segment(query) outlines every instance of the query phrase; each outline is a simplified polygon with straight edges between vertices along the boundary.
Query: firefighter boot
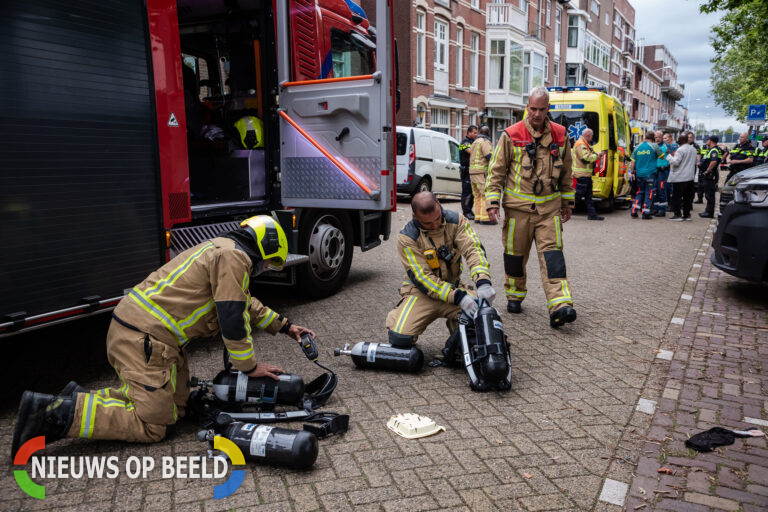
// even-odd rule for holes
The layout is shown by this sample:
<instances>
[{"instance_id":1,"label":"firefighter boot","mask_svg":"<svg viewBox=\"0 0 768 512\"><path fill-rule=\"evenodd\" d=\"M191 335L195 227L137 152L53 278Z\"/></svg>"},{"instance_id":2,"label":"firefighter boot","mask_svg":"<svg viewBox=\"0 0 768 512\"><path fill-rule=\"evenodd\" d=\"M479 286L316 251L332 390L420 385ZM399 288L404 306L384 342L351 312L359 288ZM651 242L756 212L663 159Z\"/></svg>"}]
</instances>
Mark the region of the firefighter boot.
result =
<instances>
[{"instance_id":1,"label":"firefighter boot","mask_svg":"<svg viewBox=\"0 0 768 512\"><path fill-rule=\"evenodd\" d=\"M71 427L75 412L76 400L68 396L55 396L29 391L25 391L22 396L20 404L18 417L14 428L11 457L14 458L19 448L32 438L39 436L45 436L47 443L63 438Z\"/></svg>"},{"instance_id":2,"label":"firefighter boot","mask_svg":"<svg viewBox=\"0 0 768 512\"><path fill-rule=\"evenodd\" d=\"M569 305L565 305L567 306L562 307L555 311L550 314L550 326L554 328L558 328L566 323L574 322L577 316L575 309Z\"/></svg>"},{"instance_id":3,"label":"firefighter boot","mask_svg":"<svg viewBox=\"0 0 768 512\"><path fill-rule=\"evenodd\" d=\"M59 396L65 397L68 396L75 398L78 393L88 393L88 390L80 386L75 381L71 381L60 391Z\"/></svg>"},{"instance_id":4,"label":"firefighter boot","mask_svg":"<svg viewBox=\"0 0 768 512\"><path fill-rule=\"evenodd\" d=\"M508 300L507 305L507 311L510 313L514 314L518 314L522 312L521 303L521 301L515 300Z\"/></svg>"}]
</instances>

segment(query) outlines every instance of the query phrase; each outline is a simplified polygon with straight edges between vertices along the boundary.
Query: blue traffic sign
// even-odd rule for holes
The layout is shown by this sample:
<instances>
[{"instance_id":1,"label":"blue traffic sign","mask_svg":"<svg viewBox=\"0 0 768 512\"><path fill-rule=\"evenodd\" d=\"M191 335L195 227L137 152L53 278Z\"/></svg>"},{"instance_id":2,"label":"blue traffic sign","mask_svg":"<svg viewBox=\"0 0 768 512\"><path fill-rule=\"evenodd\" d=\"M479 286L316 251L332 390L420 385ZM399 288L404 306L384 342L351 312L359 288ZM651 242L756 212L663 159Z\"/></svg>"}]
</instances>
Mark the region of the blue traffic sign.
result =
<instances>
[{"instance_id":1,"label":"blue traffic sign","mask_svg":"<svg viewBox=\"0 0 768 512\"><path fill-rule=\"evenodd\" d=\"M766 121L766 104L761 105L749 105L747 115L747 121Z\"/></svg>"}]
</instances>

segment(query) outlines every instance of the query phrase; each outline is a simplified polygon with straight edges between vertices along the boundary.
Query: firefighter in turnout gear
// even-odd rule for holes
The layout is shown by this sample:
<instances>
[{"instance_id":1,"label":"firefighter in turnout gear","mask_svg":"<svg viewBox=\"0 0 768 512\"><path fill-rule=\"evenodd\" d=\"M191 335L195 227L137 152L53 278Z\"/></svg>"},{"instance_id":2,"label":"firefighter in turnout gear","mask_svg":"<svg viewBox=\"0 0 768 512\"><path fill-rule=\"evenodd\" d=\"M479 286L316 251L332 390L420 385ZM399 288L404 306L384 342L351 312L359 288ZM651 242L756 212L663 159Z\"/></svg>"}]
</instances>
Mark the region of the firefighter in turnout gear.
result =
<instances>
[{"instance_id":1,"label":"firefighter in turnout gear","mask_svg":"<svg viewBox=\"0 0 768 512\"><path fill-rule=\"evenodd\" d=\"M157 442L164 438L167 428L184 415L189 393L188 344L193 338L208 338L220 333L234 368L254 377L276 377L282 370L275 365L257 362L252 339L252 329L257 328L273 334L281 332L299 341L302 334L314 332L296 325L250 296L249 289L250 278L266 270L283 268L287 255L287 240L281 226L269 216L258 216L242 221L240 229L229 232L184 251L136 285L115 308L107 337L107 357L120 379L120 386L89 392L71 382L57 397L28 391L23 394L13 436L12 458L21 445L33 437L44 435L47 443L65 437L72 437L139 442Z\"/></svg>"},{"instance_id":2,"label":"firefighter in turnout gear","mask_svg":"<svg viewBox=\"0 0 768 512\"><path fill-rule=\"evenodd\" d=\"M552 328L576 320L562 247L562 224L570 219L574 202L574 192L572 186L572 155L564 127L548 119L549 93L545 87L537 87L532 90L527 106L527 118L509 127L503 132L492 157L486 189L486 199L491 222L495 223L500 219L499 208L504 207L505 222L502 234L506 278L505 287L507 310L511 313L521 313L521 303L527 294L526 265L532 244L535 240Z\"/></svg>"},{"instance_id":3,"label":"firefighter in turnout gear","mask_svg":"<svg viewBox=\"0 0 768 512\"><path fill-rule=\"evenodd\" d=\"M470 176L474 200L474 219L477 223L484 224L488 224L489 219L487 214L485 202L485 185L488 172L488 165L490 161L493 148L490 138L490 130L488 126L482 126L477 137L470 148Z\"/></svg>"},{"instance_id":4,"label":"firefighter in turnout gear","mask_svg":"<svg viewBox=\"0 0 768 512\"><path fill-rule=\"evenodd\" d=\"M588 215L588 219L601 221L605 218L597 214L592 197L592 191L593 185L592 178L595 161L601 156L592 150L590 145L593 135L593 131L587 127L573 147L572 153L573 159L573 165L572 170L576 183L575 200L584 200Z\"/></svg>"},{"instance_id":5,"label":"firefighter in turnout gear","mask_svg":"<svg viewBox=\"0 0 768 512\"><path fill-rule=\"evenodd\" d=\"M444 210L431 192L421 192L412 198L413 219L403 228L398 236L397 245L398 254L406 272L406 279L400 289L401 300L387 316L386 325L389 332L389 343L397 347L408 348L414 345L419 335L437 318L446 318L448 328L451 333L458 327L457 317L463 309L471 318L478 309L478 303L460 281L464 259L477 289L477 297L492 303L496 293L491 286L489 265L483 246L467 219L456 212Z\"/></svg>"}]
</instances>

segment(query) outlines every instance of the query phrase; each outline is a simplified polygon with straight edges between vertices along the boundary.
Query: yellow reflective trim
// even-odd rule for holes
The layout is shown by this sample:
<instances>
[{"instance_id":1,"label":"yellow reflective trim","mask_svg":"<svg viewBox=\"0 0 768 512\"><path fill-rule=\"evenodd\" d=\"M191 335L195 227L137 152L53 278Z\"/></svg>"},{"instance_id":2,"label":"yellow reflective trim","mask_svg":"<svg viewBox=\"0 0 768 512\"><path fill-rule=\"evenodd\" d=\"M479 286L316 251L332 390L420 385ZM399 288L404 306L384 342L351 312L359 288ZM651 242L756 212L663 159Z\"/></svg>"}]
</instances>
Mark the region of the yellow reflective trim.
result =
<instances>
[{"instance_id":1,"label":"yellow reflective trim","mask_svg":"<svg viewBox=\"0 0 768 512\"><path fill-rule=\"evenodd\" d=\"M562 198L567 199L575 199L575 192L565 192L567 193L562 193Z\"/></svg>"},{"instance_id":2,"label":"yellow reflective trim","mask_svg":"<svg viewBox=\"0 0 768 512\"><path fill-rule=\"evenodd\" d=\"M519 290L516 286L514 278L508 278L507 281L509 289L505 291L505 296L513 296L521 299L526 297L527 291Z\"/></svg>"},{"instance_id":3,"label":"yellow reflective trim","mask_svg":"<svg viewBox=\"0 0 768 512\"><path fill-rule=\"evenodd\" d=\"M156 284L144 291L144 295L148 297L162 292L164 288L175 283L175 282L189 267L196 259L206 251L214 247L213 243L209 242L197 251L188 257L180 266L175 269L164 279L157 282Z\"/></svg>"},{"instance_id":4,"label":"yellow reflective trim","mask_svg":"<svg viewBox=\"0 0 768 512\"><path fill-rule=\"evenodd\" d=\"M556 235L556 245L558 249L562 249L562 234L560 218L558 215L554 215L554 220Z\"/></svg>"},{"instance_id":5,"label":"yellow reflective trim","mask_svg":"<svg viewBox=\"0 0 768 512\"><path fill-rule=\"evenodd\" d=\"M395 327L395 332L400 333L403 325L407 318L414 304L418 298L417 296L410 296L407 300L399 317Z\"/></svg>"},{"instance_id":6,"label":"yellow reflective trim","mask_svg":"<svg viewBox=\"0 0 768 512\"><path fill-rule=\"evenodd\" d=\"M478 253L481 260L482 265L489 268L488 260L487 259L478 236L476 234L472 228L469 224L469 222L464 222L465 230L472 241Z\"/></svg>"},{"instance_id":7,"label":"yellow reflective trim","mask_svg":"<svg viewBox=\"0 0 768 512\"><path fill-rule=\"evenodd\" d=\"M447 283L446 283L441 287L440 298L441 300L446 301L446 298L451 289L451 286Z\"/></svg>"},{"instance_id":8,"label":"yellow reflective trim","mask_svg":"<svg viewBox=\"0 0 768 512\"><path fill-rule=\"evenodd\" d=\"M507 242L506 253L510 255L514 255L513 246L514 248L513 241L514 238L515 220L513 217L508 220Z\"/></svg>"},{"instance_id":9,"label":"yellow reflective trim","mask_svg":"<svg viewBox=\"0 0 768 512\"><path fill-rule=\"evenodd\" d=\"M83 404L83 409L81 419L81 423L79 433L79 437L86 437L86 433L85 429L88 422L88 412L92 399L92 395L89 394L85 396Z\"/></svg>"},{"instance_id":10,"label":"yellow reflective trim","mask_svg":"<svg viewBox=\"0 0 768 512\"><path fill-rule=\"evenodd\" d=\"M514 167L515 179L514 178L515 186L514 191L519 192L520 190L522 174L521 171L522 161L521 163L522 155L522 148L514 147L515 156L515 161L516 163Z\"/></svg>"},{"instance_id":11,"label":"yellow reflective trim","mask_svg":"<svg viewBox=\"0 0 768 512\"><path fill-rule=\"evenodd\" d=\"M561 196L561 192L557 192L546 196L538 196L516 192L505 187L505 193L507 193L514 197L515 197L533 202L537 204L548 202Z\"/></svg>"},{"instance_id":12,"label":"yellow reflective trim","mask_svg":"<svg viewBox=\"0 0 768 512\"><path fill-rule=\"evenodd\" d=\"M252 356L254 352L252 347L242 351L235 351L227 349L229 353L231 358L237 360L246 360Z\"/></svg>"},{"instance_id":13,"label":"yellow reflective trim","mask_svg":"<svg viewBox=\"0 0 768 512\"><path fill-rule=\"evenodd\" d=\"M178 324L182 332L187 328L193 325L204 315L213 309L216 306L212 298L207 303L193 311L192 313Z\"/></svg>"},{"instance_id":14,"label":"yellow reflective trim","mask_svg":"<svg viewBox=\"0 0 768 512\"><path fill-rule=\"evenodd\" d=\"M245 272L245 274L242 283L242 289L245 293L248 289L249 285L249 277L250 277L248 272Z\"/></svg>"},{"instance_id":15,"label":"yellow reflective trim","mask_svg":"<svg viewBox=\"0 0 768 512\"><path fill-rule=\"evenodd\" d=\"M555 305L562 303L572 303L572 296L571 298L569 287L566 280L561 280L561 284L562 296L553 299L548 302L548 309Z\"/></svg>"},{"instance_id":16,"label":"yellow reflective trim","mask_svg":"<svg viewBox=\"0 0 768 512\"><path fill-rule=\"evenodd\" d=\"M440 289L436 283L430 279L423 271L423 270L416 260L413 252L410 247L406 247L404 250L408 260L415 271L415 274L419 281L435 293L438 294L440 293Z\"/></svg>"},{"instance_id":17,"label":"yellow reflective trim","mask_svg":"<svg viewBox=\"0 0 768 512\"><path fill-rule=\"evenodd\" d=\"M177 367L175 361L172 365L171 372L170 381L172 389L175 393L176 389Z\"/></svg>"},{"instance_id":18,"label":"yellow reflective trim","mask_svg":"<svg viewBox=\"0 0 768 512\"><path fill-rule=\"evenodd\" d=\"M258 328L264 329L268 327L272 322L277 315L275 312L268 308L267 308L269 312L257 325Z\"/></svg>"},{"instance_id":19,"label":"yellow reflective trim","mask_svg":"<svg viewBox=\"0 0 768 512\"><path fill-rule=\"evenodd\" d=\"M134 300L146 311L163 323L168 330L176 336L180 344L182 344L187 341L182 329L172 318L169 314L153 301L144 295L141 291L134 287L131 291L129 295Z\"/></svg>"}]
</instances>

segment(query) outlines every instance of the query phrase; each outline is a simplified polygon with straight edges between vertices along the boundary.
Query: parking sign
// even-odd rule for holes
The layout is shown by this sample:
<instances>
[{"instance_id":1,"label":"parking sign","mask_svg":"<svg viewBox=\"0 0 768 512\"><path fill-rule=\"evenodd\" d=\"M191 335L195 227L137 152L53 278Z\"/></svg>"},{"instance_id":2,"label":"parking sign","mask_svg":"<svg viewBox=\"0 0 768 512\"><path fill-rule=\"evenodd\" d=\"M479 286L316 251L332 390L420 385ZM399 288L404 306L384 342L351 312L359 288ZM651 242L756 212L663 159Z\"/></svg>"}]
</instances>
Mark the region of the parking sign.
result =
<instances>
[{"instance_id":1,"label":"parking sign","mask_svg":"<svg viewBox=\"0 0 768 512\"><path fill-rule=\"evenodd\" d=\"M763 123L766 119L766 104L760 105L749 105L747 115L747 122L758 123Z\"/></svg>"}]
</instances>

